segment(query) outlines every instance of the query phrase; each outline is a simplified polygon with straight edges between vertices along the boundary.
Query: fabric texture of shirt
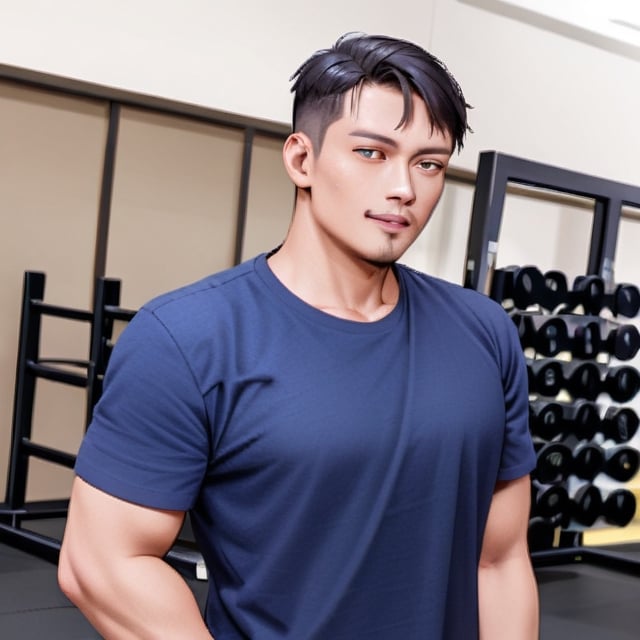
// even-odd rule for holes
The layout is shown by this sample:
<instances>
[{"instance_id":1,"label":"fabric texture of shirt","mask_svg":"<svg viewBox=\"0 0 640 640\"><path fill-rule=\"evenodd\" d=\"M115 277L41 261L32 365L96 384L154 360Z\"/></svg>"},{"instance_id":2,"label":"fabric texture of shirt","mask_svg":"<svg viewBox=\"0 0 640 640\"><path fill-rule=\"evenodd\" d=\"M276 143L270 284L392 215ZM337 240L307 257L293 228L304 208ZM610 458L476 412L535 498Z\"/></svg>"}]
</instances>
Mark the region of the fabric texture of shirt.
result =
<instances>
[{"instance_id":1,"label":"fabric texture of shirt","mask_svg":"<svg viewBox=\"0 0 640 640\"><path fill-rule=\"evenodd\" d=\"M535 459L529 432L526 366L514 324L498 304L478 293L398 265L399 303L385 318L372 322L355 322L334 317L304 303L281 284L262 255L239 266L159 297L142 307L117 341L106 375L103 394L79 453L75 471L90 484L128 501L159 509L191 510L192 527L211 576L205 619L216 640L391 640L468 640L478 636L477 568L487 514L496 481L519 478L534 469Z\"/></svg>"}]
</instances>

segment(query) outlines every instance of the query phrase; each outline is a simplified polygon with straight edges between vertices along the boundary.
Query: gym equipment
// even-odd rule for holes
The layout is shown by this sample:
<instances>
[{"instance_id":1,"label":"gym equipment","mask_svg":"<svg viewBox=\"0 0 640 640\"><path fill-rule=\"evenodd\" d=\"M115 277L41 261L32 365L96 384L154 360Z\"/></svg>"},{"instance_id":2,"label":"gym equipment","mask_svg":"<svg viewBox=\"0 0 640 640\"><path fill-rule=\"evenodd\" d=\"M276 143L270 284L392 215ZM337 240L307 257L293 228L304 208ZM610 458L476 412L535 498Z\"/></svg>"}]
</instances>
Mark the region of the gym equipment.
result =
<instances>
[{"instance_id":1,"label":"gym equipment","mask_svg":"<svg viewBox=\"0 0 640 640\"><path fill-rule=\"evenodd\" d=\"M534 565L583 562L602 563L640 574L640 561L614 558L610 553L583 547L581 532L599 523L624 527L633 517L636 503L632 493L615 483L627 483L639 470L639 452L634 440L638 433L638 416L632 407L619 405L631 402L640 390L640 373L630 364L620 364L634 359L640 350L640 333L635 325L621 322L619 318L635 318L640 311L640 291L636 285L615 282L613 269L622 206L640 207L640 188L491 151L480 153L465 265L464 286L485 293L500 303L514 321L526 359L530 396L530 427L538 460L532 476L532 503L528 535ZM532 264L497 266L499 232L508 185L515 184L590 198L594 204L586 270L569 285L568 277L559 269L544 271Z\"/></svg>"},{"instance_id":2,"label":"gym equipment","mask_svg":"<svg viewBox=\"0 0 640 640\"><path fill-rule=\"evenodd\" d=\"M23 542L26 549L34 549L47 556L57 557L58 546L55 541L37 537L21 527L22 520L65 516L69 500L37 502L26 502L26 490L29 462L30 458L37 458L70 468L75 464L75 455L32 441L31 427L37 379L45 379L84 388L86 395L86 425L90 420L94 405L101 393L102 378L106 364L104 346L111 333L113 320L118 314L112 309L119 296L119 282L105 279L98 280L95 290L93 312L44 303L45 274L41 272L26 272L24 276L20 331L16 373L11 449L5 502L0 505L0 535L15 542ZM42 317L50 316L91 324L91 333L87 361L41 358L39 350Z\"/></svg>"},{"instance_id":3,"label":"gym equipment","mask_svg":"<svg viewBox=\"0 0 640 640\"><path fill-rule=\"evenodd\" d=\"M607 408L605 413L601 420L601 431L606 439L610 439L618 443L625 443L631 440L637 432L640 421L638 416L632 408L611 406Z\"/></svg>"},{"instance_id":4,"label":"gym equipment","mask_svg":"<svg viewBox=\"0 0 640 640\"><path fill-rule=\"evenodd\" d=\"M619 527L624 527L632 521L636 511L636 499L634 494L627 489L615 489L605 496L602 508L602 516L607 523Z\"/></svg>"},{"instance_id":5,"label":"gym equipment","mask_svg":"<svg viewBox=\"0 0 640 640\"><path fill-rule=\"evenodd\" d=\"M538 516L547 519L553 519L565 515L569 502L569 496L566 487L561 484L544 484L534 479L532 482L532 506L531 515L534 517Z\"/></svg>"},{"instance_id":6,"label":"gym equipment","mask_svg":"<svg viewBox=\"0 0 640 640\"><path fill-rule=\"evenodd\" d=\"M573 357L581 359L594 359L600 354L607 354L621 361L632 360L640 349L640 333L634 325L615 323L602 317L573 315L552 315L535 312L515 312L511 316L518 329L521 344L524 349L531 348L538 354L551 357L563 352L569 352Z\"/></svg>"},{"instance_id":7,"label":"gym equipment","mask_svg":"<svg viewBox=\"0 0 640 640\"><path fill-rule=\"evenodd\" d=\"M546 442L534 438L533 441L536 454L536 469L532 472L532 477L542 484L557 484L567 479L571 473L573 460L571 449L562 442L556 441Z\"/></svg>"},{"instance_id":8,"label":"gym equipment","mask_svg":"<svg viewBox=\"0 0 640 640\"><path fill-rule=\"evenodd\" d=\"M603 505L602 495L599 489L593 484L584 484L575 491L570 497L570 518L580 524L589 527L593 525L601 514Z\"/></svg>"},{"instance_id":9,"label":"gym equipment","mask_svg":"<svg viewBox=\"0 0 640 640\"><path fill-rule=\"evenodd\" d=\"M85 430L91 419L93 409L102 392L102 383L112 346L113 327L115 320L129 322L136 312L119 306L120 281L101 277L96 283L92 310L88 311L53 305L44 302L45 273L39 272L25 272L24 277L11 447L5 503L0 504L0 541L4 542L50 561L57 562L60 546L59 539L23 526L26 521L65 518L69 500L26 501L26 490L30 458L37 458L70 468L75 464L75 454L42 445L32 439L31 427L37 379L44 379L85 388L86 397ZM77 360L42 358L39 352L41 320L46 315L91 324L91 331L87 360ZM188 540L180 538L167 555L168 562L187 576L202 578L207 574L202 557Z\"/></svg>"}]
</instances>

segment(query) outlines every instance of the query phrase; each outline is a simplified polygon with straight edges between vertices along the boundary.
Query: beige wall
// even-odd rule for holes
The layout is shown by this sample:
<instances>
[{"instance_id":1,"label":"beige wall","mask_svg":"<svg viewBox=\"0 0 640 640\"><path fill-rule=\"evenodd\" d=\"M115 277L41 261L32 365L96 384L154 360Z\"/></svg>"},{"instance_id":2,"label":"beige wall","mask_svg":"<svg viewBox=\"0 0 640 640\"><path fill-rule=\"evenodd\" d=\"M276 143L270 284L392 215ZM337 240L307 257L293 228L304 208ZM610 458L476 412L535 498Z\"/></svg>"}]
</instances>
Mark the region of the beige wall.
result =
<instances>
[{"instance_id":1,"label":"beige wall","mask_svg":"<svg viewBox=\"0 0 640 640\"><path fill-rule=\"evenodd\" d=\"M240 114L288 123L291 103L288 79L298 64L317 48L327 46L341 33L353 30L386 33L415 40L442 57L460 81L473 107L472 121L475 132L457 165L474 170L480 149L494 149L634 184L640 181L636 151L640 146L640 125L636 114L640 111L640 61L456 0L397 0L392 7L382 0L330 0L305 6L294 0L247 0L223 11L217 2L157 0L116 0L107 4L68 0L51 3L40 0L0 3L0 63L41 71Z\"/></svg>"},{"instance_id":2,"label":"beige wall","mask_svg":"<svg viewBox=\"0 0 640 640\"><path fill-rule=\"evenodd\" d=\"M122 279L121 305L135 309L155 295L233 264L238 189L242 159L242 132L208 124L126 107L122 112L119 131L107 256L106 276Z\"/></svg>"},{"instance_id":3,"label":"beige wall","mask_svg":"<svg viewBox=\"0 0 640 640\"><path fill-rule=\"evenodd\" d=\"M2 231L0 235L0 462L0 488L4 487L13 409L13 396L23 272L27 270L41 270L47 273L46 293L50 302L87 309L90 305L98 202L106 127L106 105L88 100L61 96L0 81L0 217ZM55 441L72 450L77 447L83 426L67 418L66 407L67 390L54 383L47 382L38 386L33 427L35 436L44 441ZM52 318L43 325L42 355L72 358L86 357L89 340L88 327L74 322L65 327ZM29 488L39 494L39 487L51 486L48 480L35 473ZM74 391L76 408L84 399Z\"/></svg>"},{"instance_id":4,"label":"beige wall","mask_svg":"<svg viewBox=\"0 0 640 640\"><path fill-rule=\"evenodd\" d=\"M112 0L108 3L87 2L83 0L59 0L55 3L38 0L0 3L0 62L68 77L274 121L288 122L290 109L289 78L299 64L315 49L326 46L346 31L388 32L428 44L433 23L434 0L396 0L392 10L385 0L328 0L303 5L297 0L247 0L231 5L203 0Z\"/></svg>"},{"instance_id":5,"label":"beige wall","mask_svg":"<svg viewBox=\"0 0 640 640\"><path fill-rule=\"evenodd\" d=\"M251 167L251 178L247 208L247 226L244 238L243 259L247 259L261 252L268 251L279 245L285 238L293 207L294 189L284 169L282 161L282 145L280 141L261 136L257 136L254 142Z\"/></svg>"}]
</instances>

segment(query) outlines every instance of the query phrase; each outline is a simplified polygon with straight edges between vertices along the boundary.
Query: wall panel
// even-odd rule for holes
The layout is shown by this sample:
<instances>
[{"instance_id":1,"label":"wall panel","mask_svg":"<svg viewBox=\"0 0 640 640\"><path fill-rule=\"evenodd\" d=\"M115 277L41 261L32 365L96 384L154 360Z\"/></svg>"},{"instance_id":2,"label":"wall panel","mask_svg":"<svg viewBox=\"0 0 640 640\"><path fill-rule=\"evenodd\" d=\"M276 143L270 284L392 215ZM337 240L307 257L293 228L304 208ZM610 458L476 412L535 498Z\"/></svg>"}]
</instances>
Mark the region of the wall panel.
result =
<instances>
[{"instance_id":1,"label":"wall panel","mask_svg":"<svg viewBox=\"0 0 640 640\"><path fill-rule=\"evenodd\" d=\"M107 103L62 95L0 80L0 219L1 223L0 244L1 285L0 292L0 488L4 489L10 437L23 272L27 270L39 270L47 273L46 299L64 305L88 309L91 297L96 223L107 121ZM43 330L43 352L51 356L87 358L88 334L74 322L58 331ZM69 407L70 414L59 415L53 428L64 430L66 424L74 419L76 407ZM47 406L53 390L38 390L37 405ZM67 444L74 447L73 438ZM55 490L55 483L48 488Z\"/></svg>"},{"instance_id":2,"label":"wall panel","mask_svg":"<svg viewBox=\"0 0 640 640\"><path fill-rule=\"evenodd\" d=\"M253 149L245 234L243 248L243 259L250 258L258 253L271 250L284 240L292 213L295 189L284 169L282 158L282 140L256 136Z\"/></svg>"},{"instance_id":3,"label":"wall panel","mask_svg":"<svg viewBox=\"0 0 640 640\"><path fill-rule=\"evenodd\" d=\"M182 118L125 107L122 112L117 150L112 207L108 242L106 276L122 279L122 305L136 308L155 295L232 265L236 229L237 197L242 159L242 132Z\"/></svg>"}]
</instances>

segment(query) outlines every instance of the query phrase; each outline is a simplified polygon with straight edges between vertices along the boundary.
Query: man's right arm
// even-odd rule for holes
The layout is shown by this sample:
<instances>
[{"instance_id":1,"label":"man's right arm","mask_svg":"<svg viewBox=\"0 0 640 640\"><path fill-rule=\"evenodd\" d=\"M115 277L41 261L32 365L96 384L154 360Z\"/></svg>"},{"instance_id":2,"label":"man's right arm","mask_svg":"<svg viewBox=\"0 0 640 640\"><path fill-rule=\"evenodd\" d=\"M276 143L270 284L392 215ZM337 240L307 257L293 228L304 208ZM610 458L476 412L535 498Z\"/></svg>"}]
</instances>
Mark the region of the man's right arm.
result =
<instances>
[{"instance_id":1,"label":"man's right arm","mask_svg":"<svg viewBox=\"0 0 640 640\"><path fill-rule=\"evenodd\" d=\"M182 639L211 640L212 636L207 629L194 596L184 579L163 558L177 537L184 519L184 512L153 509L123 501L95 488L77 476L74 481L65 533L60 555L58 578L62 590L106 640Z\"/></svg>"}]
</instances>

